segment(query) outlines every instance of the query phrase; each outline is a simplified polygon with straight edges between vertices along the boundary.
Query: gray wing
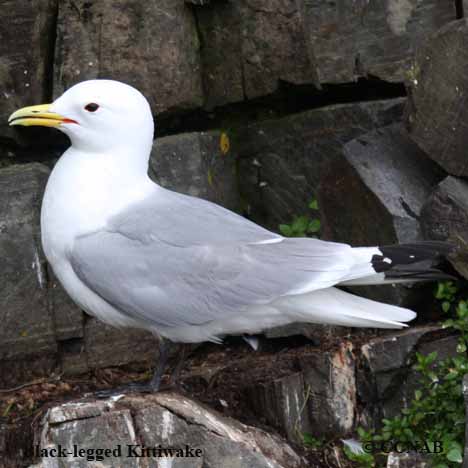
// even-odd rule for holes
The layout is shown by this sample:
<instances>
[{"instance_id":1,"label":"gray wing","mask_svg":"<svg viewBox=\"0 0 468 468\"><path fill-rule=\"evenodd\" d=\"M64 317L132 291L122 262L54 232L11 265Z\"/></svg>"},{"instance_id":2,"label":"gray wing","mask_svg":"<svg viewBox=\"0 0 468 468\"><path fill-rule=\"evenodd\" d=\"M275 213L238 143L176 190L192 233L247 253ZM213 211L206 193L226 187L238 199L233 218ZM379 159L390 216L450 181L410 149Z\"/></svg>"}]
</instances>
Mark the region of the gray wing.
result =
<instances>
[{"instance_id":1,"label":"gray wing","mask_svg":"<svg viewBox=\"0 0 468 468\"><path fill-rule=\"evenodd\" d=\"M284 238L268 231L238 215L209 202L168 191L157 191L156 195L113 217L104 230L77 238L70 253L71 264L78 277L91 289L121 311L135 318L157 326L173 326L205 323L255 304L265 304L281 296L292 294L305 287L311 290L332 286L346 276L353 262L349 246L312 239Z\"/></svg>"}]
</instances>

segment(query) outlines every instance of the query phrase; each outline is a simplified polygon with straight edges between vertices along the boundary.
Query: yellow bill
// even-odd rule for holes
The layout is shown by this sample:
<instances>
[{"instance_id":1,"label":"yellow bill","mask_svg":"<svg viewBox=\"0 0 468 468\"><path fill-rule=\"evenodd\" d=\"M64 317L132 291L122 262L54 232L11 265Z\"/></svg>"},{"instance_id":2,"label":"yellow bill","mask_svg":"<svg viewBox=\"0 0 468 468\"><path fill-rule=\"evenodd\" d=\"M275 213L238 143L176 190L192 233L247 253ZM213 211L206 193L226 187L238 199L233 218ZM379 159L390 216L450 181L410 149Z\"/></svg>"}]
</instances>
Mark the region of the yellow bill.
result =
<instances>
[{"instance_id":1,"label":"yellow bill","mask_svg":"<svg viewBox=\"0 0 468 468\"><path fill-rule=\"evenodd\" d=\"M58 127L63 123L77 123L76 121L67 118L57 113L51 112L50 109L51 104L41 104L22 108L11 114L8 120L10 126L18 125L25 126L35 126Z\"/></svg>"}]
</instances>

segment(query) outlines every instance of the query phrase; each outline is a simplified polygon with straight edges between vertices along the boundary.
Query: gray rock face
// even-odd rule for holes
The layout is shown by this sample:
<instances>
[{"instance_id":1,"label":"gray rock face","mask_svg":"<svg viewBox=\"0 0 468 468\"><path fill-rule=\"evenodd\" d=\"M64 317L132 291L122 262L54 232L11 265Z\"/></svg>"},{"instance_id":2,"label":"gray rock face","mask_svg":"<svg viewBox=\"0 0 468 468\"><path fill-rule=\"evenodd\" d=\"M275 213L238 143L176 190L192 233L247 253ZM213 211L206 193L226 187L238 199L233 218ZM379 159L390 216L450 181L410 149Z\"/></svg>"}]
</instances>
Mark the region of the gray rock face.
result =
<instances>
[{"instance_id":1,"label":"gray rock face","mask_svg":"<svg viewBox=\"0 0 468 468\"><path fill-rule=\"evenodd\" d=\"M423 205L434 186L441 178L440 171L409 137L399 123L373 131L346 144L342 154L323 176L318 191L318 199L321 212L323 239L348 243L355 246L376 245L385 245L422 240L422 234L419 219ZM424 293L425 286L420 284L410 285L359 287L352 288L356 293L374 299L418 309L424 309L426 300L432 296Z\"/></svg>"},{"instance_id":2,"label":"gray rock face","mask_svg":"<svg viewBox=\"0 0 468 468\"><path fill-rule=\"evenodd\" d=\"M281 0L246 0L234 1L230 0L225 2L212 2L208 5L196 10L201 40L204 45L201 55L203 64L204 86L206 94L206 107L211 108L223 104L266 95L277 91L280 81L297 84L317 84L315 66L307 41L302 19L301 2L293 2Z\"/></svg>"},{"instance_id":3,"label":"gray rock face","mask_svg":"<svg viewBox=\"0 0 468 468\"><path fill-rule=\"evenodd\" d=\"M0 136L13 137L13 131L8 127L7 120L8 116L19 107L43 102L48 98L50 82L50 69L53 58L53 38L55 34L54 25L56 14L57 0L34 0L27 2L18 2L14 0L7 0L2 3L2 21L0 27Z\"/></svg>"},{"instance_id":4,"label":"gray rock face","mask_svg":"<svg viewBox=\"0 0 468 468\"><path fill-rule=\"evenodd\" d=\"M198 38L194 18L188 5L182 0L168 0L153 2L99 0L95 2L66 0L60 3L57 30L57 41L54 71L54 93L56 97L76 82L94 78L108 78L123 81L137 88L147 97L155 113L196 108L201 105L203 99L201 81Z\"/></svg>"},{"instance_id":5,"label":"gray rock face","mask_svg":"<svg viewBox=\"0 0 468 468\"><path fill-rule=\"evenodd\" d=\"M455 8L451 2L440 2L436 0L426 0L422 2L415 0L402 1L396 0L387 0L380 2L371 2L363 1L351 2L344 0L325 3L319 0L303 1L304 19L310 39L310 45L316 60L318 76L321 83L334 83L354 81L359 76L374 76L387 81L404 81L414 52L428 35L455 18Z\"/></svg>"},{"instance_id":6,"label":"gray rock face","mask_svg":"<svg viewBox=\"0 0 468 468\"><path fill-rule=\"evenodd\" d=\"M243 74L245 82L245 94L248 99L264 95L276 90L279 80L295 84L316 83L316 71L312 56L308 48L306 33L303 28L301 3L284 0L244 0L241 8L242 26L242 48Z\"/></svg>"},{"instance_id":7,"label":"gray rock face","mask_svg":"<svg viewBox=\"0 0 468 468\"><path fill-rule=\"evenodd\" d=\"M343 155L324 177L319 188L319 201L323 222L323 237L331 240L348 242L354 245L382 245L398 242L407 242L422 238L418 219L422 208L433 187L440 179L440 174L436 167L410 139L400 125L396 124L388 127L373 131L350 142L344 146Z\"/></svg>"},{"instance_id":8,"label":"gray rock face","mask_svg":"<svg viewBox=\"0 0 468 468\"><path fill-rule=\"evenodd\" d=\"M203 80L205 95L205 107L209 109L226 104L243 101L245 97L241 51L242 51L241 20L238 4L243 2L212 2L208 5L195 10L201 41L204 45L201 50L201 58L203 73Z\"/></svg>"},{"instance_id":9,"label":"gray rock face","mask_svg":"<svg viewBox=\"0 0 468 468\"><path fill-rule=\"evenodd\" d=\"M227 418L184 397L174 394L159 393L154 395L117 397L106 401L75 401L51 408L43 421L43 427L37 435L42 449L61 446L68 449L75 444L95 456L94 460L87 460L86 455L57 459L57 467L74 466L83 468L94 462L101 467L139 467L144 460L152 466L193 467L217 468L221 466L228 468L299 468L307 465L287 444L277 437ZM185 456L179 457L156 456L149 456L142 458L128 457L128 454L142 453L143 447L185 450ZM114 452L97 460L98 453L91 450L110 448ZM47 458L43 459L36 467L48 467Z\"/></svg>"},{"instance_id":10,"label":"gray rock face","mask_svg":"<svg viewBox=\"0 0 468 468\"><path fill-rule=\"evenodd\" d=\"M389 468L430 468L430 461L425 457L415 453L393 453L393 452L389 454L386 467Z\"/></svg>"},{"instance_id":11,"label":"gray rock face","mask_svg":"<svg viewBox=\"0 0 468 468\"><path fill-rule=\"evenodd\" d=\"M445 26L432 36L425 46L418 53L414 61L409 82L409 99L407 123L411 136L424 151L450 174L460 176L468 176L468 161L466 157L466 149L468 142L468 135L465 129L468 121L468 111L462 99L468 91L468 86L464 78L468 72L468 61L464 55L468 34L468 23L465 18Z\"/></svg>"},{"instance_id":12,"label":"gray rock face","mask_svg":"<svg viewBox=\"0 0 468 468\"><path fill-rule=\"evenodd\" d=\"M230 145L229 137L226 133L218 131L182 134L156 139L153 149L150 164L150 173L154 180L166 188L190 195L206 199L222 205L232 210L239 210L239 193L237 181L236 162L236 156Z\"/></svg>"},{"instance_id":13,"label":"gray rock face","mask_svg":"<svg viewBox=\"0 0 468 468\"><path fill-rule=\"evenodd\" d=\"M335 160L340 156L343 145L352 139L370 130L398 120L402 113L403 99L331 106L293 115L279 119L265 121L249 125L240 131L236 141L240 159L239 166L241 194L247 205L249 216L255 221L273 230L277 230L280 223L290 222L294 216L309 213L308 203L315 196L322 175Z\"/></svg>"},{"instance_id":14,"label":"gray rock face","mask_svg":"<svg viewBox=\"0 0 468 468\"><path fill-rule=\"evenodd\" d=\"M382 418L390 418L396 416L414 397L414 392L418 387L418 374L412 368L415 358L415 352L426 354L436 350L440 360L450 356L455 356L458 337L449 334L438 326L422 326L420 327L412 327L405 331L373 339L361 347L361 358L357 366L357 388L358 398L362 405L359 423L376 427L380 426Z\"/></svg>"},{"instance_id":15,"label":"gray rock face","mask_svg":"<svg viewBox=\"0 0 468 468\"><path fill-rule=\"evenodd\" d=\"M468 184L464 180L449 176L441 182L433 192L425 204L421 214L421 224L425 237L429 239L440 240L449 240L459 247L458 251L450 257L450 261L460 274L468 279L468 255L466 247L468 243Z\"/></svg>"},{"instance_id":16,"label":"gray rock face","mask_svg":"<svg viewBox=\"0 0 468 468\"><path fill-rule=\"evenodd\" d=\"M84 320L84 315L72 302L58 283L51 270L47 265L41 247L39 227L40 207L49 169L40 163L9 166L0 170L0 253L2 260L0 295L2 326L0 330L0 387L7 387L54 373L75 374L102 367L137 362L147 364L152 362L156 353L156 341L150 333L132 330L123 331L108 327L94 319Z\"/></svg>"},{"instance_id":17,"label":"gray rock face","mask_svg":"<svg viewBox=\"0 0 468 468\"><path fill-rule=\"evenodd\" d=\"M246 395L254 411L258 413L259 417L263 417L273 426L278 428L287 435L288 440L299 442L303 442L303 434L308 433L318 436L331 436L344 435L352 429L356 410L356 394L354 361L352 355L352 345L345 341L341 347L335 351L325 352L317 352L300 359L299 366L302 371L279 379L258 384L247 388Z\"/></svg>"},{"instance_id":18,"label":"gray rock face","mask_svg":"<svg viewBox=\"0 0 468 468\"><path fill-rule=\"evenodd\" d=\"M45 260L41 251L39 235L39 208L49 171L45 166L38 164L29 164L22 166L11 166L0 171L0 256L2 260L2 267L0 271L0 305L2 325L0 329L0 380L2 385L8 384L18 378L23 379L31 373L38 375L49 374L54 367L57 348L54 331L52 315L47 302L47 278ZM36 365L31 369L30 362L34 357Z\"/></svg>"}]
</instances>

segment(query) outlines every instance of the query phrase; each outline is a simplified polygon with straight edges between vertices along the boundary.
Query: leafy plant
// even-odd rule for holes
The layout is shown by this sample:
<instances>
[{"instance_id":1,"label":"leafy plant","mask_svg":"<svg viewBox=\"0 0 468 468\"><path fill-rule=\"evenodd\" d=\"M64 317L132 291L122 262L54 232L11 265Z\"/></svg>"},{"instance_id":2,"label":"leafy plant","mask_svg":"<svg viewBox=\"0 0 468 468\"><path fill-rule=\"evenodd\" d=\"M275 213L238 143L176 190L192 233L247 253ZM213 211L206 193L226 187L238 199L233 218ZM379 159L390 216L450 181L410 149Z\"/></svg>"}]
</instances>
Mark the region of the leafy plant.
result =
<instances>
[{"instance_id":1,"label":"leafy plant","mask_svg":"<svg viewBox=\"0 0 468 468\"><path fill-rule=\"evenodd\" d=\"M325 439L323 437L321 438L317 438L312 435L312 434L305 432L306 433L302 433L303 441L306 446L314 450L320 449L323 445L325 443Z\"/></svg>"},{"instance_id":2,"label":"leafy plant","mask_svg":"<svg viewBox=\"0 0 468 468\"><path fill-rule=\"evenodd\" d=\"M456 329L460 333L457 349L457 355L439 361L436 351L427 355L417 354L414 368L420 375L420 385L408 407L402 410L401 414L391 419L382 419L383 427L379 432L358 430L361 442L378 441L399 441L414 446L427 447L426 453L431 456L434 468L459 467L462 462L465 433L465 408L462 389L463 378L468 372L468 357L466 352L468 345L468 302L461 300L456 304L457 286L451 282L438 284L435 297L442 302L442 308L446 313L453 309L456 316L445 321L443 327ZM358 466L371 467L375 465L375 454L366 454L371 456L373 462L360 460ZM438 441L442 442L440 453L433 453L435 445ZM347 455L350 460L358 461L355 454Z\"/></svg>"},{"instance_id":3,"label":"leafy plant","mask_svg":"<svg viewBox=\"0 0 468 468\"><path fill-rule=\"evenodd\" d=\"M347 458L351 461L355 462L359 468L376 468L376 461L373 455L369 453L364 452L360 453L353 452L348 446L344 446L343 450Z\"/></svg>"},{"instance_id":4,"label":"leafy plant","mask_svg":"<svg viewBox=\"0 0 468 468\"><path fill-rule=\"evenodd\" d=\"M309 236L316 237L321 227L321 221L317 218L311 218L307 213L306 215L298 216L294 217L291 224L280 224L279 227L281 234L287 237L305 237ZM316 199L313 199L308 206L311 210L316 211L318 210L318 203Z\"/></svg>"}]
</instances>

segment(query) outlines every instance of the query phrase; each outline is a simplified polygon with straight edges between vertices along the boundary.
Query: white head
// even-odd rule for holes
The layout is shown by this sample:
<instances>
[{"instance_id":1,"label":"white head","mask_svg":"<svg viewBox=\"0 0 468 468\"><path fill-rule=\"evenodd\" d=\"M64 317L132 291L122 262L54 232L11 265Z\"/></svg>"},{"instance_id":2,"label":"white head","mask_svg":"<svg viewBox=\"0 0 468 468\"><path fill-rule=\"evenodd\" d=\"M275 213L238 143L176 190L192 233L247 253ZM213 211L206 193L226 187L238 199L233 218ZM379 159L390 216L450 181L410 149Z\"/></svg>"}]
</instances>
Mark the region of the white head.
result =
<instances>
[{"instance_id":1,"label":"white head","mask_svg":"<svg viewBox=\"0 0 468 468\"><path fill-rule=\"evenodd\" d=\"M68 90L51 104L27 107L19 110L12 114L9 119L10 125L18 125L29 126L34 125L54 127L68 135L74 148L82 151L99 153L126 150L149 157L153 140L154 126L151 110L147 100L140 92L128 85L117 81L107 80L92 80L79 83Z\"/></svg>"}]
</instances>

